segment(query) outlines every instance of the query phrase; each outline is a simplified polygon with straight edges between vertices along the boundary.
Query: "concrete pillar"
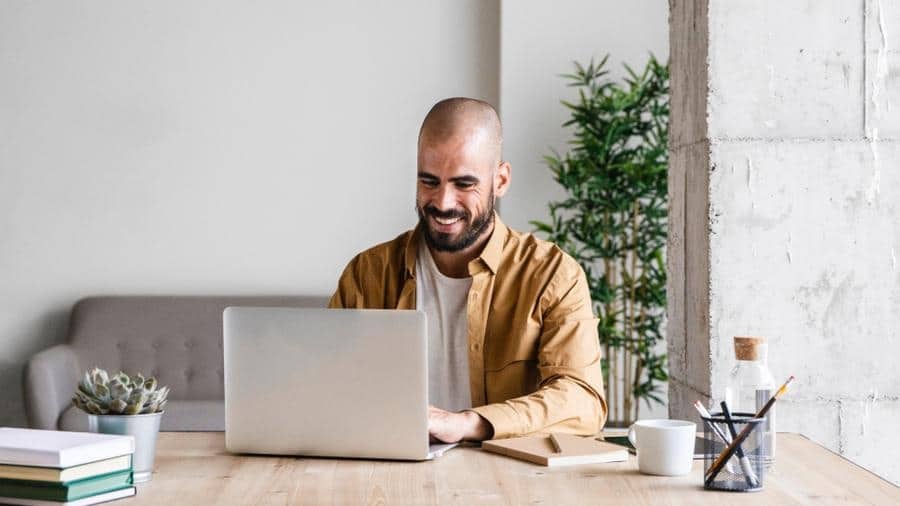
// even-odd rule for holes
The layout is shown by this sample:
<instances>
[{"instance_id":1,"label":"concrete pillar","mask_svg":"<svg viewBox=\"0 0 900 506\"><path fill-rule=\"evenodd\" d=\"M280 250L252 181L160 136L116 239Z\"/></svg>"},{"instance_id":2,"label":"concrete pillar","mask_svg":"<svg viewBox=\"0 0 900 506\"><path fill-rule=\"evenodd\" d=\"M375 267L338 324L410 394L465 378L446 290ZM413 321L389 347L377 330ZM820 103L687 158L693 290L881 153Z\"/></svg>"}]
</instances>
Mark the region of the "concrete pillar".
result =
<instances>
[{"instance_id":1,"label":"concrete pillar","mask_svg":"<svg viewBox=\"0 0 900 506\"><path fill-rule=\"evenodd\" d=\"M791 374L798 376L793 390L779 406L778 430L801 432L896 483L900 483L900 434L897 430L900 408L900 278L900 2L884 0L670 0L671 70L669 296L670 416L695 419L690 403L720 394L733 363L732 335L763 335L770 339L770 367L779 382Z\"/></svg>"}]
</instances>

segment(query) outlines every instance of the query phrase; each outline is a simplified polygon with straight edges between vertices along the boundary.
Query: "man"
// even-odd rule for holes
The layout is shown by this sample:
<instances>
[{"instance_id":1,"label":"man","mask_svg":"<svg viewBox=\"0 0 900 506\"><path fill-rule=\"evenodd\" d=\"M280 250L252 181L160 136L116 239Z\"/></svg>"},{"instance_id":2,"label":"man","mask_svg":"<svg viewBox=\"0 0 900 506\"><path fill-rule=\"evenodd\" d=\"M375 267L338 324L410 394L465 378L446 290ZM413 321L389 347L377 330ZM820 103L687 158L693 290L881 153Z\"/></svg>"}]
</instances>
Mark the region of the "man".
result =
<instances>
[{"instance_id":1,"label":"man","mask_svg":"<svg viewBox=\"0 0 900 506\"><path fill-rule=\"evenodd\" d=\"M435 104L422 123L418 141L418 174L416 206L420 222L415 229L357 255L345 269L329 305L336 308L387 308L424 310L428 320L429 381L429 430L432 440L448 443L510 437L540 431L592 434L598 432L606 419L597 328L585 275L577 262L554 245L507 228L494 211L495 202L509 190L511 165L501 159L502 132L498 114L488 103L468 98L450 98Z\"/></svg>"}]
</instances>

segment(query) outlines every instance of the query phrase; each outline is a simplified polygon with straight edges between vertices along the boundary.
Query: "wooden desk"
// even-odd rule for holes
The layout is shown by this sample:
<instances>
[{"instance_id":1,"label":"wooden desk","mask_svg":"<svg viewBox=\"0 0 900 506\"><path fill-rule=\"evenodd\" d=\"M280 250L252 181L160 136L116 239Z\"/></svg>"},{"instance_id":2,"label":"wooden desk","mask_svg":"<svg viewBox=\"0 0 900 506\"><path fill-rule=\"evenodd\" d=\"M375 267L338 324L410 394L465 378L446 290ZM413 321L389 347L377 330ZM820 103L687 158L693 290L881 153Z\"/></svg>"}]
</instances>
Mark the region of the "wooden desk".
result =
<instances>
[{"instance_id":1,"label":"wooden desk","mask_svg":"<svg viewBox=\"0 0 900 506\"><path fill-rule=\"evenodd\" d=\"M113 504L150 504L154 505L201 504L520 504L569 505L594 504L804 504L816 501L835 503L900 504L899 488L797 434L778 434L778 468L766 476L764 490L756 493L707 492L701 487L702 461L696 461L691 475L674 479L639 475L634 457L623 463L589 465L551 469L484 452L476 447L456 448L435 461L415 463L403 462L248 456L233 456L224 451L224 433L161 433L159 439L153 481L138 485L137 497Z\"/></svg>"}]
</instances>

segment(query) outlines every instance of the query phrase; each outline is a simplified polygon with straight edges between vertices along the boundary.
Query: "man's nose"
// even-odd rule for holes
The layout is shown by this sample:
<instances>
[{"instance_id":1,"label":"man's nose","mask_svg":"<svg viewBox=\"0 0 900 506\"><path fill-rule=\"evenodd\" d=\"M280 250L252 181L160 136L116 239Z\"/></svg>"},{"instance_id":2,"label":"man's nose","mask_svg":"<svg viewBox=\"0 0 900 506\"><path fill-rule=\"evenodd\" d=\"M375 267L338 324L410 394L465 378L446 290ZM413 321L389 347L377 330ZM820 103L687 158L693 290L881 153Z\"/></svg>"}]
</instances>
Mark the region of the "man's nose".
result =
<instances>
[{"instance_id":1,"label":"man's nose","mask_svg":"<svg viewBox=\"0 0 900 506\"><path fill-rule=\"evenodd\" d=\"M451 185L443 185L439 191L438 195L436 197L436 205L440 211L449 211L456 208L456 200L455 191Z\"/></svg>"}]
</instances>

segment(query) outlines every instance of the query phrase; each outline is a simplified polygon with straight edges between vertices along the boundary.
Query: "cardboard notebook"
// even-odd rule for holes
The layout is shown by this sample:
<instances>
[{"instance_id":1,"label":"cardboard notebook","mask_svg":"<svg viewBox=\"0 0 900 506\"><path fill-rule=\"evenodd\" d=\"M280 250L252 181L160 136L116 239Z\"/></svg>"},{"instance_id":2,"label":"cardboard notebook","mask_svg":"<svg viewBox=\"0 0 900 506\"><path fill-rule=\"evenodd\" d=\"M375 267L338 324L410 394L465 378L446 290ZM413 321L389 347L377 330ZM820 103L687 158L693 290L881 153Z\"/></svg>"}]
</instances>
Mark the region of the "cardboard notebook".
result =
<instances>
[{"instance_id":1,"label":"cardboard notebook","mask_svg":"<svg viewBox=\"0 0 900 506\"><path fill-rule=\"evenodd\" d=\"M626 461L628 457L628 450L621 446L597 440L591 437L584 437L565 434L554 434L556 445L549 435L537 435L506 439L492 440L483 442L482 448L488 451L549 467ZM557 443L561 451L557 452L556 447Z\"/></svg>"}]
</instances>

